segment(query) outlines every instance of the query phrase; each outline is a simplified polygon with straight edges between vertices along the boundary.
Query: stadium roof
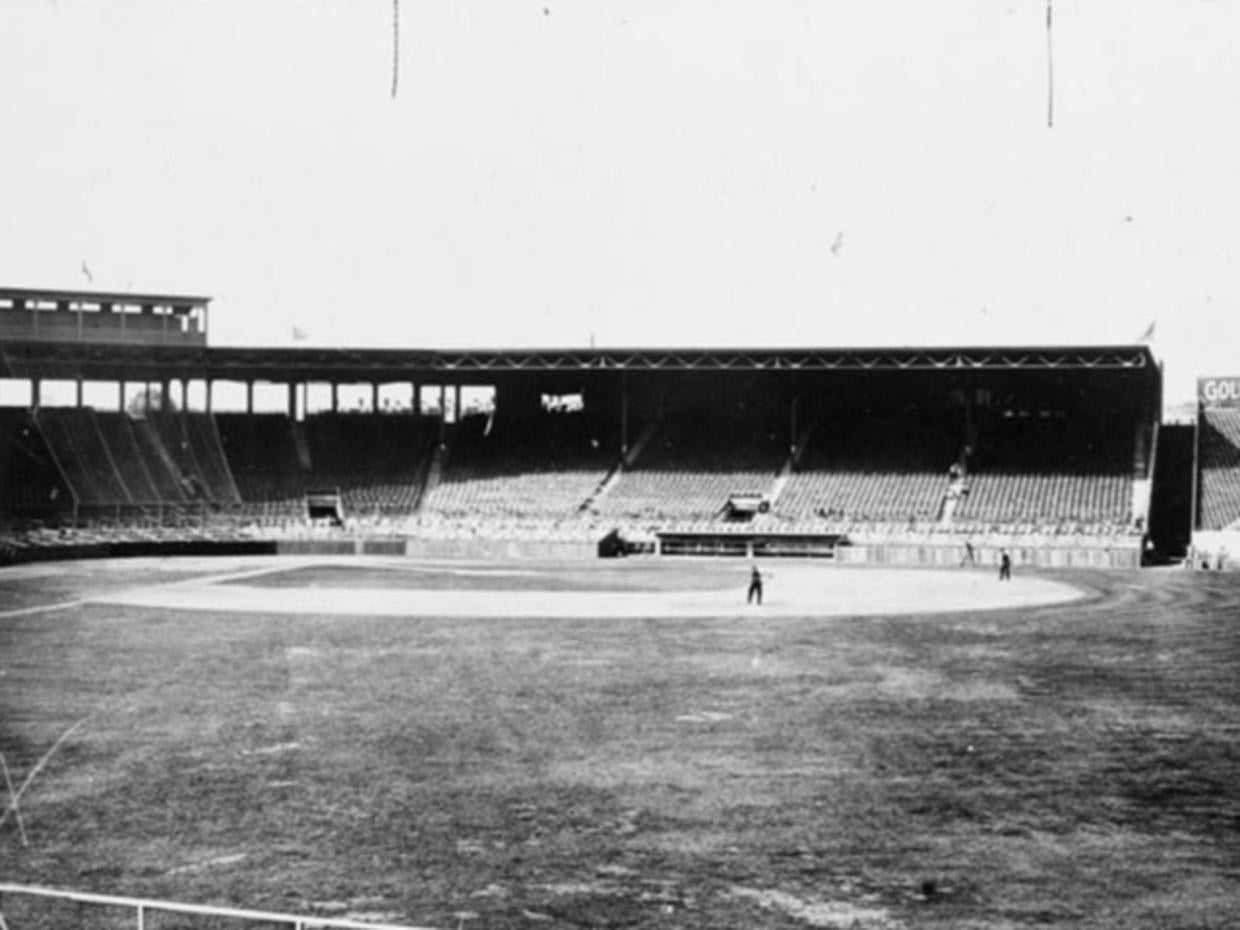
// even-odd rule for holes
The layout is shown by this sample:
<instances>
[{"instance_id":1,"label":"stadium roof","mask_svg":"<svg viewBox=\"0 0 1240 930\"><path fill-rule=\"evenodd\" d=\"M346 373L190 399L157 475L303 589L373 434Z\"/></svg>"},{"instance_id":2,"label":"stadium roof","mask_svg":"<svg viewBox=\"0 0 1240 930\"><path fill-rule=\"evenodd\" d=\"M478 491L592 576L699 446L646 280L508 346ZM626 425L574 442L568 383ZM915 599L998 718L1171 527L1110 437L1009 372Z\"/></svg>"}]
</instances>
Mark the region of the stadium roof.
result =
<instances>
[{"instance_id":1,"label":"stadium roof","mask_svg":"<svg viewBox=\"0 0 1240 930\"><path fill-rule=\"evenodd\" d=\"M838 372L1157 371L1157 363L1146 345L1108 346L906 348L758 348L443 350L405 349L252 348L181 346L144 346L82 343L11 342L0 345L0 377L23 378L148 381L209 378L215 380L378 382L416 380L457 382L474 377L504 373L706 371Z\"/></svg>"},{"instance_id":2,"label":"stadium roof","mask_svg":"<svg viewBox=\"0 0 1240 930\"><path fill-rule=\"evenodd\" d=\"M204 306L212 300L210 296L161 294L83 290L43 289L0 287L0 300L73 302L88 304L103 304L167 306Z\"/></svg>"}]
</instances>

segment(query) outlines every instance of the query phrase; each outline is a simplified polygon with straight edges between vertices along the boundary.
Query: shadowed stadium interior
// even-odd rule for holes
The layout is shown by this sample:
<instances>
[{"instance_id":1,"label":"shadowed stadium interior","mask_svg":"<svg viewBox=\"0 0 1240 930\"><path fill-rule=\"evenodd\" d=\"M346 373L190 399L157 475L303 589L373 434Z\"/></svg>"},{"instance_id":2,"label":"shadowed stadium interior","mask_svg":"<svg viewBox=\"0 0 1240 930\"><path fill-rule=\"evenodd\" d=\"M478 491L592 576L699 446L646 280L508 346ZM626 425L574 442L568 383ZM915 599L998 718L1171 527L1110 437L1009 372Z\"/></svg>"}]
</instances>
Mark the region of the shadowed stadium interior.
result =
<instances>
[{"instance_id":1,"label":"shadowed stadium interior","mask_svg":"<svg viewBox=\"0 0 1240 930\"><path fill-rule=\"evenodd\" d=\"M33 404L4 413L5 551L18 560L47 548L172 538L275 542L327 535L415 542L429 555L436 541L576 545L583 553L612 535L629 549L659 548L664 534L691 535L698 550L736 551L725 537L743 535L745 552L783 534L797 536L799 552L862 561L950 562L967 539L1016 551L1017 564L1135 566L1148 556L1178 558L1195 517L1184 485L1192 484L1213 528L1236 509L1211 452L1221 411L1202 413L1201 462L1154 479L1164 432L1160 419L1161 375L1147 347L989 349L481 352L226 349L46 339L5 342L3 375L30 382ZM61 401L42 402L40 383L117 382L121 396L132 379L146 386L144 399L114 411ZM217 410L210 401L215 383L244 386L246 410ZM339 386L370 384L370 402L345 410L336 401ZM286 409L255 408L255 387L281 385ZM310 494L331 494L336 509L307 518ZM309 407L311 385L331 387L331 404ZM192 381L206 397L205 409L186 408ZM462 405L462 390L488 391L482 404Z\"/></svg>"}]
</instances>

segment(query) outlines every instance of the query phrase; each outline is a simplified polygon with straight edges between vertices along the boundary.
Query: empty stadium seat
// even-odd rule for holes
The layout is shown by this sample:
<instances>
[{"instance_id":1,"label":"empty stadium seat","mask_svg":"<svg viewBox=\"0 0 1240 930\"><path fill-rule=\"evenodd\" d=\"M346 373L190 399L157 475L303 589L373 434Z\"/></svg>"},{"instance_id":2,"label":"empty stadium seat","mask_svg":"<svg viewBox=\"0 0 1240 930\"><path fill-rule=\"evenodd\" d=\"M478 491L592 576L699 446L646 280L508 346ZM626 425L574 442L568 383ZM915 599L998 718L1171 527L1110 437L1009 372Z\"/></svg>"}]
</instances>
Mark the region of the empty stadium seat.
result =
<instances>
[{"instance_id":1,"label":"empty stadium seat","mask_svg":"<svg viewBox=\"0 0 1240 930\"><path fill-rule=\"evenodd\" d=\"M713 423L681 419L664 422L632 465L626 467L596 507L599 514L631 521L652 521L661 525L698 521L723 521L729 498L737 493L768 497L787 454L787 439L766 428L763 423Z\"/></svg>"},{"instance_id":2,"label":"empty stadium seat","mask_svg":"<svg viewBox=\"0 0 1240 930\"><path fill-rule=\"evenodd\" d=\"M1228 528L1240 518L1240 409L1207 409L1202 412L1199 428L1200 506L1200 522L1203 529L1212 530Z\"/></svg>"},{"instance_id":3,"label":"empty stadium seat","mask_svg":"<svg viewBox=\"0 0 1240 930\"><path fill-rule=\"evenodd\" d=\"M563 518L575 514L597 489L615 463L618 453L613 443L584 416L573 413L546 413L509 424L479 416L465 418L450 431L446 464L433 487L428 489L420 511L444 517Z\"/></svg>"}]
</instances>

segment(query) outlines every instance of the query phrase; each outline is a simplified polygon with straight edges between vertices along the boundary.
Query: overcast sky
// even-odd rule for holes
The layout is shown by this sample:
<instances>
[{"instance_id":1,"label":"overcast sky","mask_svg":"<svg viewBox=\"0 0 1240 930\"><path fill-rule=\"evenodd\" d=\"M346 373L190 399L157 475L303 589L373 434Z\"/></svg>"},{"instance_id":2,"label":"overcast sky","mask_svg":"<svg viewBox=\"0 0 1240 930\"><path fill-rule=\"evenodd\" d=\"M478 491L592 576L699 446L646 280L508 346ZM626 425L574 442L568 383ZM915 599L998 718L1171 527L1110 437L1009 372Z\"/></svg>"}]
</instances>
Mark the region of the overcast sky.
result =
<instances>
[{"instance_id":1,"label":"overcast sky","mask_svg":"<svg viewBox=\"0 0 1240 930\"><path fill-rule=\"evenodd\" d=\"M393 98L393 0L2 0L0 21L0 284L213 294L213 344L288 345L297 326L311 345L464 347L928 344L1133 342L1156 320L1155 352L1166 361L1170 399L1188 395L1197 374L1240 372L1240 132L1240 2L1054 0L1053 49L1048 49L1045 0L904 0L900 2L653 0L399 0L399 85ZM1047 127L1049 59L1054 58L1054 127Z\"/></svg>"}]
</instances>

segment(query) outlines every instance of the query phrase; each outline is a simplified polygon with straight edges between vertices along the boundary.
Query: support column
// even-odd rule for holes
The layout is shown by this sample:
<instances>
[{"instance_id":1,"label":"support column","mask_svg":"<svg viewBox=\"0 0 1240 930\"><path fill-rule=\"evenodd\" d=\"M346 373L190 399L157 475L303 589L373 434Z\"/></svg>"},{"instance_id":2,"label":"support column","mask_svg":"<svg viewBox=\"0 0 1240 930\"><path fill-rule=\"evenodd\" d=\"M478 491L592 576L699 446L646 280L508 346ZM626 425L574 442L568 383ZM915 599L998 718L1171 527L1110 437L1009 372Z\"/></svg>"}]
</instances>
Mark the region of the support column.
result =
<instances>
[{"instance_id":1,"label":"support column","mask_svg":"<svg viewBox=\"0 0 1240 930\"><path fill-rule=\"evenodd\" d=\"M462 414L461 404L462 392L462 386L458 383L454 389L454 422L460 422Z\"/></svg>"},{"instance_id":2,"label":"support column","mask_svg":"<svg viewBox=\"0 0 1240 930\"><path fill-rule=\"evenodd\" d=\"M297 418L296 385L293 381L287 382L287 401L288 415L290 420L295 422Z\"/></svg>"},{"instance_id":3,"label":"support column","mask_svg":"<svg viewBox=\"0 0 1240 930\"><path fill-rule=\"evenodd\" d=\"M372 405L371 409L372 413L379 413L379 400L380 386L378 382L373 382L371 386L372 389L371 394Z\"/></svg>"},{"instance_id":4,"label":"support column","mask_svg":"<svg viewBox=\"0 0 1240 930\"><path fill-rule=\"evenodd\" d=\"M205 403L207 413L212 413L213 409L213 381L208 377L205 381Z\"/></svg>"},{"instance_id":5,"label":"support column","mask_svg":"<svg viewBox=\"0 0 1240 930\"><path fill-rule=\"evenodd\" d=\"M965 404L964 415L965 439L962 451L963 464L966 469L969 467L975 443L974 408L976 386L975 382L970 382L965 392Z\"/></svg>"},{"instance_id":6,"label":"support column","mask_svg":"<svg viewBox=\"0 0 1240 930\"><path fill-rule=\"evenodd\" d=\"M188 411L189 407L188 396L189 378L180 378L180 393L181 407L182 411Z\"/></svg>"},{"instance_id":7,"label":"support column","mask_svg":"<svg viewBox=\"0 0 1240 930\"><path fill-rule=\"evenodd\" d=\"M160 412L167 412L171 407L170 389L170 382L167 380L161 380L160 385Z\"/></svg>"},{"instance_id":8,"label":"support column","mask_svg":"<svg viewBox=\"0 0 1240 930\"><path fill-rule=\"evenodd\" d=\"M118 410L121 412L125 412L126 408L125 399L126 383L123 379L118 382Z\"/></svg>"},{"instance_id":9,"label":"support column","mask_svg":"<svg viewBox=\"0 0 1240 930\"><path fill-rule=\"evenodd\" d=\"M797 425L798 399L794 396L791 401L790 408L790 433L789 454L791 456L796 454L796 446L798 434Z\"/></svg>"},{"instance_id":10,"label":"support column","mask_svg":"<svg viewBox=\"0 0 1240 930\"><path fill-rule=\"evenodd\" d=\"M331 388L331 412L334 414L338 412L338 384L333 381L330 386Z\"/></svg>"},{"instance_id":11,"label":"support column","mask_svg":"<svg viewBox=\"0 0 1240 930\"><path fill-rule=\"evenodd\" d=\"M442 424L447 422L446 393L446 385L440 384L439 400L439 404L441 420Z\"/></svg>"},{"instance_id":12,"label":"support column","mask_svg":"<svg viewBox=\"0 0 1240 930\"><path fill-rule=\"evenodd\" d=\"M84 387L83 380L80 376L76 378L75 390L76 392L76 407L80 409L83 405L84 397Z\"/></svg>"},{"instance_id":13,"label":"support column","mask_svg":"<svg viewBox=\"0 0 1240 930\"><path fill-rule=\"evenodd\" d=\"M417 383L412 383L412 398L413 412L415 416L420 416L421 412L421 386Z\"/></svg>"},{"instance_id":14,"label":"support column","mask_svg":"<svg viewBox=\"0 0 1240 930\"><path fill-rule=\"evenodd\" d=\"M248 415L252 415L254 411L254 382L251 380L246 380L246 412Z\"/></svg>"},{"instance_id":15,"label":"support column","mask_svg":"<svg viewBox=\"0 0 1240 930\"><path fill-rule=\"evenodd\" d=\"M620 443L622 459L626 458L629 450L628 437L629 402L627 388L627 374L622 375L621 388L621 430Z\"/></svg>"},{"instance_id":16,"label":"support column","mask_svg":"<svg viewBox=\"0 0 1240 930\"><path fill-rule=\"evenodd\" d=\"M143 409L145 414L149 415L151 412L151 383L148 381L143 381Z\"/></svg>"},{"instance_id":17,"label":"support column","mask_svg":"<svg viewBox=\"0 0 1240 930\"><path fill-rule=\"evenodd\" d=\"M40 406L41 400L41 380L37 378L31 378L31 405L32 409L36 409Z\"/></svg>"}]
</instances>

